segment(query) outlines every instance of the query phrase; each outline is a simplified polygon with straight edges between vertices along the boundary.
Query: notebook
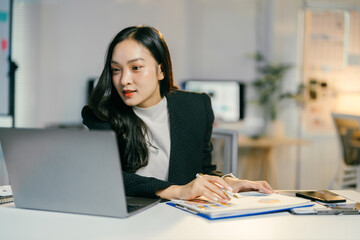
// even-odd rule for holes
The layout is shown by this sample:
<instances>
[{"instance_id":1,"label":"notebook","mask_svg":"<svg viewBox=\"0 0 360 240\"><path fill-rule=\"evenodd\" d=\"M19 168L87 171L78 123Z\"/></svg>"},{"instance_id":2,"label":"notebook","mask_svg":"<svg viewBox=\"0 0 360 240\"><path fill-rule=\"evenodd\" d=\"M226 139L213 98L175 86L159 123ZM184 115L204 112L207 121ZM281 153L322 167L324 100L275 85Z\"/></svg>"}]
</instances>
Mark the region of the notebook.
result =
<instances>
[{"instance_id":1,"label":"notebook","mask_svg":"<svg viewBox=\"0 0 360 240\"><path fill-rule=\"evenodd\" d=\"M142 211L158 203L160 199L127 197L126 198L116 137L113 131L91 131L79 129L20 129L0 128L0 141L3 151L13 195L16 207L22 208L94 215L114 217L126 217Z\"/></svg>"}]
</instances>

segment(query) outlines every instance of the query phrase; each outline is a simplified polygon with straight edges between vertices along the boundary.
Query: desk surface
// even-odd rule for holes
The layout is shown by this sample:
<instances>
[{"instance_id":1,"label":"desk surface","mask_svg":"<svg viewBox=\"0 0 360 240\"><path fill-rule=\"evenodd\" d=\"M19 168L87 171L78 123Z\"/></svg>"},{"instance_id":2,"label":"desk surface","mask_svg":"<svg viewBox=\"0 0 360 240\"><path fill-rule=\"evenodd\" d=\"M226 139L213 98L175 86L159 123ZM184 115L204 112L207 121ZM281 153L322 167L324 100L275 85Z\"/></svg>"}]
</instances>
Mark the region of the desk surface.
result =
<instances>
[{"instance_id":1,"label":"desk surface","mask_svg":"<svg viewBox=\"0 0 360 240\"><path fill-rule=\"evenodd\" d=\"M19 209L7 204L0 207L0 239L53 239L84 239L88 240L127 239L164 239L168 240L185 239L220 239L224 240L233 239L360 239L360 233L358 229L360 225L360 215L298 216L292 215L287 212L274 213L270 214L213 221L207 220L161 203L150 209L126 219L122 219L40 211ZM333 191L356 201L360 201L360 192L339 190Z\"/></svg>"},{"instance_id":2,"label":"desk surface","mask_svg":"<svg viewBox=\"0 0 360 240\"><path fill-rule=\"evenodd\" d=\"M303 140L304 139L288 138L269 138L265 137L256 139L254 139L241 135L239 135L238 142L238 146L241 147L253 147L257 148L262 147L260 148L269 147L273 147L291 145L298 145L309 144L309 141Z\"/></svg>"}]
</instances>

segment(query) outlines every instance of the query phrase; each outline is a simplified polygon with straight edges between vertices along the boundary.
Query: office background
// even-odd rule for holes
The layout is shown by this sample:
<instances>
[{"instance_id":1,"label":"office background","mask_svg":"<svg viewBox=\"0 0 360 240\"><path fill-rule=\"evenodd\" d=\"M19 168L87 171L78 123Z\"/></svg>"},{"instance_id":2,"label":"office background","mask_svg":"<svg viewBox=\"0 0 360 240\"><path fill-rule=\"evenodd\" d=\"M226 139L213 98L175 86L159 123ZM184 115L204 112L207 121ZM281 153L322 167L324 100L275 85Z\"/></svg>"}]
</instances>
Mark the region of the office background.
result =
<instances>
[{"instance_id":1,"label":"office background","mask_svg":"<svg viewBox=\"0 0 360 240\"><path fill-rule=\"evenodd\" d=\"M179 83L187 79L210 79L239 80L250 84L256 76L255 64L246 54L259 51L274 62L285 62L295 66L286 74L284 88L293 91L303 81L301 73L302 69L303 33L302 11L305 7L348 8L360 8L359 0L308 0L172 0L62 0L14 0L13 37L13 59L19 66L16 75L15 123L17 127L46 127L61 124L81 124L80 112L87 99L86 87L89 79L98 77L102 70L106 48L113 36L125 26L144 24L154 26L162 32L169 46L173 62L175 82ZM296 146L279 149L275 154L279 185L280 189L291 189L295 187L296 162L299 160L301 164L300 188L305 189L329 188L336 173L340 156L335 130L317 133L305 131L301 119L301 112L295 103L289 102L287 107L281 111L279 118L284 124L286 135L292 137L300 137L311 141L311 145L300 147L300 151ZM247 105L246 118L257 114L257 108ZM251 98L255 93L249 88L246 97ZM9 124L9 118L1 118L2 125Z\"/></svg>"}]
</instances>

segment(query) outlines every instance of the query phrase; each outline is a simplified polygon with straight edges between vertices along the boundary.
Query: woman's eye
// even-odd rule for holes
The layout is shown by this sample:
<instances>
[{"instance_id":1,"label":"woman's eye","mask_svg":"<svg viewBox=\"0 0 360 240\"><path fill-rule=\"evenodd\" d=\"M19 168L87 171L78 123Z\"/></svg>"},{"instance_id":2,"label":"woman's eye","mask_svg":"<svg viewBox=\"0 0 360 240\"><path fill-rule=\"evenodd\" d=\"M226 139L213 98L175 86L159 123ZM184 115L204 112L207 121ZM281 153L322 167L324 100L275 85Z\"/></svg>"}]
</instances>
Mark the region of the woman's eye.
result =
<instances>
[{"instance_id":1,"label":"woman's eye","mask_svg":"<svg viewBox=\"0 0 360 240\"><path fill-rule=\"evenodd\" d=\"M114 73L112 74L120 72L120 70L116 68L111 68L111 73Z\"/></svg>"},{"instance_id":2,"label":"woman's eye","mask_svg":"<svg viewBox=\"0 0 360 240\"><path fill-rule=\"evenodd\" d=\"M132 69L133 70L135 71L140 70L141 67L139 66L133 66Z\"/></svg>"}]
</instances>

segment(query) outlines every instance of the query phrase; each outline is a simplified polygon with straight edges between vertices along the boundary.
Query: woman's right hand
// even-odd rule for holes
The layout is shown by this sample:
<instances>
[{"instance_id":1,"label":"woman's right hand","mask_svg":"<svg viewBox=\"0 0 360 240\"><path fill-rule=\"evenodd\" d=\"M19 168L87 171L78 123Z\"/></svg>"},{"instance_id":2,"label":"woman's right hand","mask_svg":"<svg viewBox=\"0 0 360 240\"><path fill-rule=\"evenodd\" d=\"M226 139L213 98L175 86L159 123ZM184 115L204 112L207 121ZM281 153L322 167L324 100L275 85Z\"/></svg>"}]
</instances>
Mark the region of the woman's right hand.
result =
<instances>
[{"instance_id":1,"label":"woman's right hand","mask_svg":"<svg viewBox=\"0 0 360 240\"><path fill-rule=\"evenodd\" d=\"M226 202L230 200L230 197L223 191L225 190L232 191L232 188L222 179L220 177L207 175L201 175L201 177L198 177L189 183L185 185L173 185L165 189L159 190L156 194L162 198L167 199L176 199L191 200L201 196L204 196L213 201L220 202Z\"/></svg>"}]
</instances>

